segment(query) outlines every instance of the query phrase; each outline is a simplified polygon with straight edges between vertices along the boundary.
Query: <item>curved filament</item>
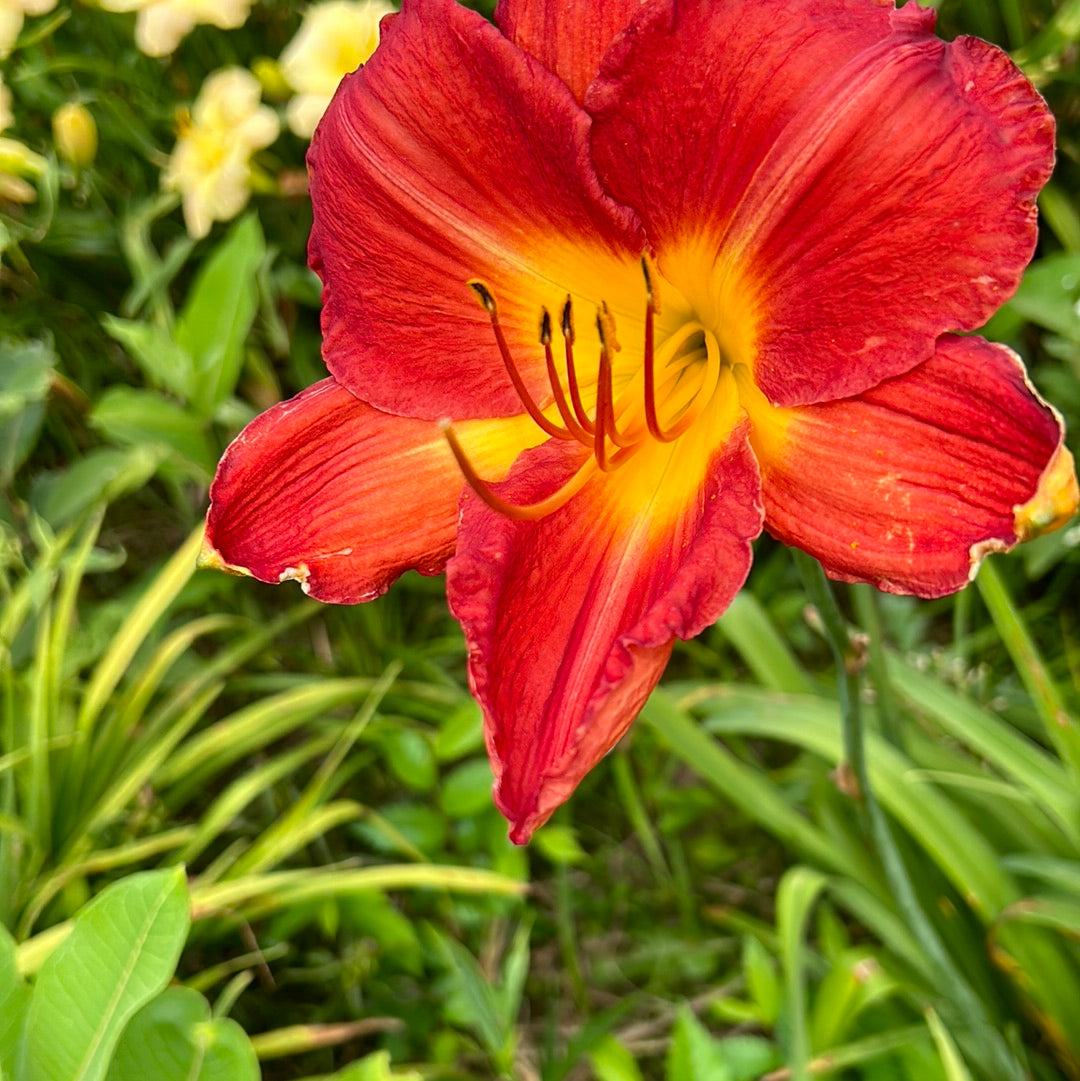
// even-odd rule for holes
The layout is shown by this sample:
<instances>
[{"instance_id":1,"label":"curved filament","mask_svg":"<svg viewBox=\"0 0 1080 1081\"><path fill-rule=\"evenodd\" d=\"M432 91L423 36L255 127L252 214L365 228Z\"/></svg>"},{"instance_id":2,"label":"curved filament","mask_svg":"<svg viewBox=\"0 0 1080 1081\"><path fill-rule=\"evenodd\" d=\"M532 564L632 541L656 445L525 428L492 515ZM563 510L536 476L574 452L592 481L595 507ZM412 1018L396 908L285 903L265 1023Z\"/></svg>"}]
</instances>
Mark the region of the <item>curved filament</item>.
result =
<instances>
[{"instance_id":1,"label":"curved filament","mask_svg":"<svg viewBox=\"0 0 1080 1081\"><path fill-rule=\"evenodd\" d=\"M484 503L498 513L513 520L538 520L560 509L582 489L592 474L593 459L587 459L568 481L548 497L533 504L514 504L499 497L486 482L479 477L465 453L449 421L442 422L440 426L467 484Z\"/></svg>"},{"instance_id":2,"label":"curved filament","mask_svg":"<svg viewBox=\"0 0 1080 1081\"><path fill-rule=\"evenodd\" d=\"M555 424L546 417L527 389L513 360L499 321L496 302L493 295L483 283L478 280L472 280L467 283L476 294L489 317L504 366L515 390L526 411L536 424L547 434L555 438L566 439L576 438L571 432Z\"/></svg>"},{"instance_id":3,"label":"curved filament","mask_svg":"<svg viewBox=\"0 0 1080 1081\"><path fill-rule=\"evenodd\" d=\"M697 321L687 321L656 350L654 317L660 313L660 300L650 258L641 257L647 299L642 362L644 426L634 404L642 390L635 380L621 390L617 403L614 396L613 353L619 350L614 318L605 302L597 311L596 325L601 345L596 380L596 406L591 418L584 405L574 355L575 336L572 298L567 296L560 313L560 328L564 342L565 384L554 359L552 318L546 307L541 309L539 341L544 351L547 379L561 425L548 417L527 389L512 356L502 328L494 295L483 282L474 279L467 282L488 314L503 365L526 412L544 433L554 438L577 441L592 454L566 483L551 495L533 504L513 504L497 495L490 484L482 479L470 462L448 419L440 425L465 481L488 507L514 520L537 520L559 509L578 493L597 468L608 473L622 466L649 437L663 443L673 443L697 421L717 390L723 361L720 346L714 334ZM704 337L705 363L696 391L683 379L688 366L676 361L696 335ZM659 421L658 402L661 397L677 418L667 429ZM621 432L615 417L629 415L629 425ZM657 387L657 369L663 371L662 388Z\"/></svg>"}]
</instances>

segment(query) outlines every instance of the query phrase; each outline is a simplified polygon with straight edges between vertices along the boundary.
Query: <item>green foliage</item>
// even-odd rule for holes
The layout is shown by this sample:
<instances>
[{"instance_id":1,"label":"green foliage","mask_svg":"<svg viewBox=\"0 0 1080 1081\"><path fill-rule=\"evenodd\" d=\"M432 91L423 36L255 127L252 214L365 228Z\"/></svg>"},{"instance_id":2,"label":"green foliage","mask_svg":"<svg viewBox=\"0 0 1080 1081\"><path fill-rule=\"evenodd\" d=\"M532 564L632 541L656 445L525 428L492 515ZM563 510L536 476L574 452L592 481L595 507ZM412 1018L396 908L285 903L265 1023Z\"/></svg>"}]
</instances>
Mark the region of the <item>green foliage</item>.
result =
<instances>
[{"instance_id":1,"label":"green foliage","mask_svg":"<svg viewBox=\"0 0 1080 1081\"><path fill-rule=\"evenodd\" d=\"M163 989L174 970L188 930L188 904L182 868L133 875L103 891L75 918L69 934L42 966L24 1008L17 1055L12 1074L16 1081L49 1081L62 1077L77 1081L101 1081L108 1076L123 1076L109 1066L126 1023Z\"/></svg>"},{"instance_id":2,"label":"green foliage","mask_svg":"<svg viewBox=\"0 0 1080 1081\"><path fill-rule=\"evenodd\" d=\"M841 1078L845 1081L1073 1081L1080 1076L1080 660L1076 606L1080 542L1076 525L985 565L974 588L932 604L844 588L838 602L803 582L788 553L764 539L748 586L714 630L676 649L668 678L629 737L523 853L509 844L492 800L479 711L466 690L462 644L436 582L407 575L389 596L354 610L329 610L254 583L194 572L207 485L224 446L258 409L319 379L318 283L305 264L310 211L302 193L303 143L287 134L257 157L251 209L197 242L183 230L177 198L158 187L178 119L212 69L277 56L300 24L301 1L257 5L243 29L197 28L167 62L144 57L132 44L132 18L61 0L52 14L29 18L4 69L19 138L40 158L33 204L0 203L0 1078L15 1079L350 1081L654 1081ZM1072 62L1080 39L1077 0L943 0L942 34L979 33L1008 46L1058 114L1059 168L1041 196L1042 246L1020 289L985 331L1018 349L1075 434L1080 428L1080 90ZM100 130L96 161L73 168L53 148L49 115L68 101L85 102ZM283 105L270 65L263 97Z\"/></svg>"}]
</instances>

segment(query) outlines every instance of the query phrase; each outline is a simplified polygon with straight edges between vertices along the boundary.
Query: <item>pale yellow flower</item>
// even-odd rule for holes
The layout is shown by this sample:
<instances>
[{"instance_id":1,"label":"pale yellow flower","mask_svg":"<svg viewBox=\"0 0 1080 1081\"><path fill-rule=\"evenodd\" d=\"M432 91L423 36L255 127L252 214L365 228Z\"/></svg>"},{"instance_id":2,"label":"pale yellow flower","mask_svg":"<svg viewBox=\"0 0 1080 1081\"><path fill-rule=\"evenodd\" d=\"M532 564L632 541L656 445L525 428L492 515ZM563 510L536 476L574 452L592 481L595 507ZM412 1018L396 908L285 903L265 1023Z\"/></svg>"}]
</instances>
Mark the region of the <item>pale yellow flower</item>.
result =
<instances>
[{"instance_id":1,"label":"pale yellow flower","mask_svg":"<svg viewBox=\"0 0 1080 1081\"><path fill-rule=\"evenodd\" d=\"M329 0L310 7L305 14L301 28L282 53L280 60L282 73L296 94L287 106L287 120L290 128L300 137L310 138L342 78L368 60L378 44L380 19L396 9L385 0Z\"/></svg>"},{"instance_id":2,"label":"pale yellow flower","mask_svg":"<svg viewBox=\"0 0 1080 1081\"><path fill-rule=\"evenodd\" d=\"M29 177L36 179L42 175L48 166L46 160L17 140L0 136L0 200L21 203L31 203L38 197L35 187L24 178Z\"/></svg>"},{"instance_id":3,"label":"pale yellow flower","mask_svg":"<svg viewBox=\"0 0 1080 1081\"><path fill-rule=\"evenodd\" d=\"M47 166L46 160L19 141L5 137L0 137L0 200L21 203L33 202L37 196L36 188L24 178L29 177L36 179L44 172ZM0 133L13 124L12 96L0 73Z\"/></svg>"},{"instance_id":4,"label":"pale yellow flower","mask_svg":"<svg viewBox=\"0 0 1080 1081\"><path fill-rule=\"evenodd\" d=\"M254 0L98 0L103 9L114 12L136 12L135 40L139 49L147 55L156 57L169 55L176 49L180 42L197 24L211 24L222 29L234 29L242 26L247 19Z\"/></svg>"},{"instance_id":5,"label":"pale yellow flower","mask_svg":"<svg viewBox=\"0 0 1080 1081\"><path fill-rule=\"evenodd\" d=\"M8 56L20 33L26 15L38 15L47 13L55 6L56 0L0 0L0 60Z\"/></svg>"},{"instance_id":6,"label":"pale yellow flower","mask_svg":"<svg viewBox=\"0 0 1080 1081\"><path fill-rule=\"evenodd\" d=\"M192 237L201 238L208 233L214 221L224 221L235 217L247 203L251 176L251 156L277 139L280 127L277 113L260 103L260 86L252 74L244 68L232 67L216 71L204 81L190 115L181 118L179 138L162 178L163 188L181 193L185 224Z\"/></svg>"}]
</instances>

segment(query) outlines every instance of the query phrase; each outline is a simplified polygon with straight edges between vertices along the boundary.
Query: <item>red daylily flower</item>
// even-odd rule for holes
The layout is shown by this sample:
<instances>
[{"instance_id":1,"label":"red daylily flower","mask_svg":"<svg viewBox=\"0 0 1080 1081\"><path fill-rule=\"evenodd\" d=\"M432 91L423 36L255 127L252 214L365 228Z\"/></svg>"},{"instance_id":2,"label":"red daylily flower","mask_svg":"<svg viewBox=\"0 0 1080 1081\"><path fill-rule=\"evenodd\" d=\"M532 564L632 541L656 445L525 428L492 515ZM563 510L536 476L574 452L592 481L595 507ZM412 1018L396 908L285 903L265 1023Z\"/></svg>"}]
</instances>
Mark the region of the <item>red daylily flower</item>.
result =
<instances>
[{"instance_id":1,"label":"red daylily flower","mask_svg":"<svg viewBox=\"0 0 1080 1081\"><path fill-rule=\"evenodd\" d=\"M675 638L691 638L718 618L747 577L753 540L763 528L820 559L831 576L931 598L962 588L983 556L1065 522L1077 508L1076 476L1057 413L1038 398L1011 350L963 333L979 326L1014 290L1036 242L1035 198L1053 166L1053 124L1045 104L1001 50L976 39L938 40L929 10L868 0L502 0L493 26L449 0L406 0L369 63L343 82L311 145L312 265L324 282L324 358L332 377L255 419L226 452L210 494L206 562L272 582L297 578L312 597L349 604L379 595L403 569L447 573L449 602L468 639L470 685L482 706L498 805L523 843L625 732L663 671Z\"/></svg>"}]
</instances>

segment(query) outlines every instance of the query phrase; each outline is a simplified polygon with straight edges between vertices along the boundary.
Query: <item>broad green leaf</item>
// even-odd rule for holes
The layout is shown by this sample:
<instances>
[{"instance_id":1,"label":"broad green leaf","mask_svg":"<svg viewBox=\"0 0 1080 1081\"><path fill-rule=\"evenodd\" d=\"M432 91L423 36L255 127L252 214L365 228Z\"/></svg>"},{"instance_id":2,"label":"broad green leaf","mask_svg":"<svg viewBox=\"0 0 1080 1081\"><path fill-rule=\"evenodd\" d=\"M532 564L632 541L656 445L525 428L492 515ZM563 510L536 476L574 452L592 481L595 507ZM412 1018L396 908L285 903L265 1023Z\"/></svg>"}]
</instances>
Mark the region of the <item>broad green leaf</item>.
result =
<instances>
[{"instance_id":1,"label":"broad green leaf","mask_svg":"<svg viewBox=\"0 0 1080 1081\"><path fill-rule=\"evenodd\" d=\"M66 469L38 475L32 484L30 501L37 513L56 529L67 524L99 500L108 502L143 486L155 472L164 456L159 448L138 447L124 450L101 448L89 452Z\"/></svg>"},{"instance_id":2,"label":"broad green leaf","mask_svg":"<svg viewBox=\"0 0 1080 1081\"><path fill-rule=\"evenodd\" d=\"M566 824L548 824L536 832L532 843L536 850L554 864L563 865L576 865L588 859L586 853L578 841L576 829Z\"/></svg>"},{"instance_id":3,"label":"broad green leaf","mask_svg":"<svg viewBox=\"0 0 1080 1081\"><path fill-rule=\"evenodd\" d=\"M437 779L435 759L430 742L421 732L399 725L381 730L378 738L386 756L387 763L395 776L410 789L420 792L432 791Z\"/></svg>"},{"instance_id":4,"label":"broad green leaf","mask_svg":"<svg viewBox=\"0 0 1080 1081\"><path fill-rule=\"evenodd\" d=\"M484 746L481 711L477 703L469 698L452 712L438 732L435 743L435 752L438 759L443 762L457 760L482 750Z\"/></svg>"},{"instance_id":5,"label":"broad green leaf","mask_svg":"<svg viewBox=\"0 0 1080 1081\"><path fill-rule=\"evenodd\" d=\"M598 1041L588 1055L594 1072L598 1081L642 1081L642 1075L632 1054L613 1036L609 1034Z\"/></svg>"},{"instance_id":6,"label":"broad green leaf","mask_svg":"<svg viewBox=\"0 0 1080 1081\"><path fill-rule=\"evenodd\" d=\"M76 916L72 932L42 965L30 1003L17 1081L102 1081L125 1024L139 1009L164 988L173 973L189 927L188 899L183 868L134 874L106 888Z\"/></svg>"},{"instance_id":7,"label":"broad green leaf","mask_svg":"<svg viewBox=\"0 0 1080 1081\"><path fill-rule=\"evenodd\" d=\"M0 923L0 1077L9 1078L15 1074L18 1046L30 997L30 987L21 979L17 967L14 941L4 926Z\"/></svg>"},{"instance_id":8,"label":"broad green leaf","mask_svg":"<svg viewBox=\"0 0 1080 1081\"><path fill-rule=\"evenodd\" d=\"M665 1072L665 1081L734 1081L719 1043L701 1024L686 1005L680 1007L666 1061Z\"/></svg>"},{"instance_id":9,"label":"broad green leaf","mask_svg":"<svg viewBox=\"0 0 1080 1081\"><path fill-rule=\"evenodd\" d=\"M223 241L201 267L177 322L175 334L177 343L193 360L194 381L190 402L200 414L207 417L234 391L242 366L244 346L258 307L257 271L266 254L266 245L257 215L252 211L233 225Z\"/></svg>"},{"instance_id":10,"label":"broad green leaf","mask_svg":"<svg viewBox=\"0 0 1080 1081\"><path fill-rule=\"evenodd\" d=\"M717 1042L717 1046L732 1081L757 1081L768 1071L779 1065L779 1053L777 1048L769 1041L761 1037L753 1036L732 1036L722 1038Z\"/></svg>"},{"instance_id":11,"label":"broad green leaf","mask_svg":"<svg viewBox=\"0 0 1080 1081\"><path fill-rule=\"evenodd\" d=\"M103 315L102 322L105 330L122 345L153 385L172 392L185 401L190 400L194 392L195 382L194 362L187 350L180 346L168 330L160 326L141 321L124 319L111 315Z\"/></svg>"},{"instance_id":12,"label":"broad green leaf","mask_svg":"<svg viewBox=\"0 0 1080 1081\"><path fill-rule=\"evenodd\" d=\"M1027 319L1076 342L1080 341L1080 254L1059 252L1043 258L1028 269L1009 305Z\"/></svg>"},{"instance_id":13,"label":"broad green leaf","mask_svg":"<svg viewBox=\"0 0 1080 1081\"><path fill-rule=\"evenodd\" d=\"M205 421L174 402L152 391L115 385L102 395L90 416L90 422L110 441L123 445L162 445L175 453L180 459L197 467L204 475L209 476L215 466L216 454L207 435Z\"/></svg>"},{"instance_id":14,"label":"broad green leaf","mask_svg":"<svg viewBox=\"0 0 1080 1081\"><path fill-rule=\"evenodd\" d=\"M108 1081L258 1081L260 1075L258 1062L250 1040L239 1024L228 1018L212 1018L210 1006L204 997L190 988L174 987L166 990L148 1003L133 1017L124 1030L107 1074Z\"/></svg>"},{"instance_id":15,"label":"broad green leaf","mask_svg":"<svg viewBox=\"0 0 1080 1081\"><path fill-rule=\"evenodd\" d=\"M0 488L6 488L33 448L45 414L44 401L48 392L57 357L51 347L41 341L20 342L5 338L0 340Z\"/></svg>"},{"instance_id":16,"label":"broad green leaf","mask_svg":"<svg viewBox=\"0 0 1080 1081\"><path fill-rule=\"evenodd\" d=\"M474 759L463 763L450 772L443 780L439 788L439 800L442 810L452 818L469 818L481 813L490 805L492 778L491 769L486 759Z\"/></svg>"}]
</instances>

